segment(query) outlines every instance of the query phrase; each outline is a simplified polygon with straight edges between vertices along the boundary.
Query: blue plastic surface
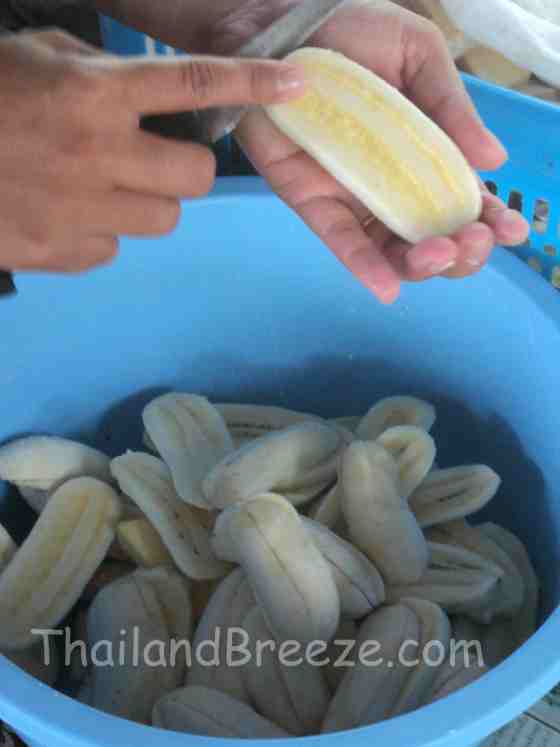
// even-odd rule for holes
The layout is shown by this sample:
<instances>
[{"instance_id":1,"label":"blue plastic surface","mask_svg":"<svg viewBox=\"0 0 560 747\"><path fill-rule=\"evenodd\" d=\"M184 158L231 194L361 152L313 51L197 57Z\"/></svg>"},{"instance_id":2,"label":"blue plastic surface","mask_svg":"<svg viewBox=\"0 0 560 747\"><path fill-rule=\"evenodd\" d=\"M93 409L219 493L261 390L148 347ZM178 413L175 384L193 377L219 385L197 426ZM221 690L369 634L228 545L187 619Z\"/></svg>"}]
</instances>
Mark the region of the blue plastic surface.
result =
<instances>
[{"instance_id":1,"label":"blue plastic surface","mask_svg":"<svg viewBox=\"0 0 560 747\"><path fill-rule=\"evenodd\" d=\"M29 432L48 432L82 439L115 455L141 444L141 408L155 393L172 388L195 391L220 400L272 403L332 416L363 413L378 397L405 392L425 397L437 405L438 419L434 434L439 446L438 462L444 466L481 461L494 467L503 477L503 486L488 515L516 531L528 545L543 585L542 628L522 649L480 681L445 700L398 719L350 733L306 740L312 745L393 745L397 747L467 747L504 725L560 681L560 614L553 611L560 598L560 529L557 378L560 354L560 305L553 289L507 252L498 250L490 266L475 278L453 283L440 280L406 287L401 300L392 307L382 307L337 262L289 209L273 196L259 179L246 178L221 181L213 198L189 204L181 227L172 238L160 241L126 241L115 265L81 277L21 276L19 295L0 304L0 384L3 395L0 441ZM17 728L31 747L117 747L134 744L168 747L190 744L202 747L209 740L154 731L92 711L32 680L5 660L0 660L0 717ZM0 496L0 521L21 530L27 514ZM212 742L216 747L233 747L228 741Z\"/></svg>"}]
</instances>

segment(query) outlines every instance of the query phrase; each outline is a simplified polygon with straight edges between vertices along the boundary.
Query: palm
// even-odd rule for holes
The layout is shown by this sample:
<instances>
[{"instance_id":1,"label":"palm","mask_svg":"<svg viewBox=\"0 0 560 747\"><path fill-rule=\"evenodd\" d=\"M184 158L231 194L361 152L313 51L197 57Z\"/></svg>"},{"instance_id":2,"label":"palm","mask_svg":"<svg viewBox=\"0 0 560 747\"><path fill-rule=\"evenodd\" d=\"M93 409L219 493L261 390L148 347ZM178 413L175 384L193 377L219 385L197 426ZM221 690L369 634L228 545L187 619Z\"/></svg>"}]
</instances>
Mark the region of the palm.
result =
<instances>
[{"instance_id":1,"label":"palm","mask_svg":"<svg viewBox=\"0 0 560 747\"><path fill-rule=\"evenodd\" d=\"M482 267L496 243L513 244L522 242L527 234L527 226L521 218L514 218L498 199L485 193L485 209L481 221L465 228L453 237L430 239L414 247L401 240L375 219L370 221L367 209L310 157L277 129L263 112L257 111L247 116L238 130L238 139L252 162L281 198L290 205L356 277L385 301L390 302L397 297L401 280L419 280L443 273L456 278L471 274ZM367 7L367 0L360 0L340 11L311 41L312 45L335 49L375 72L408 96L452 136L475 168L490 169L498 167L504 160L503 152L479 121L459 79L454 65L441 38L426 21L398 8L380 9ZM235 14L223 20L217 36L217 51L229 53L259 29L265 27L294 4L294 0L249 0Z\"/></svg>"}]
</instances>

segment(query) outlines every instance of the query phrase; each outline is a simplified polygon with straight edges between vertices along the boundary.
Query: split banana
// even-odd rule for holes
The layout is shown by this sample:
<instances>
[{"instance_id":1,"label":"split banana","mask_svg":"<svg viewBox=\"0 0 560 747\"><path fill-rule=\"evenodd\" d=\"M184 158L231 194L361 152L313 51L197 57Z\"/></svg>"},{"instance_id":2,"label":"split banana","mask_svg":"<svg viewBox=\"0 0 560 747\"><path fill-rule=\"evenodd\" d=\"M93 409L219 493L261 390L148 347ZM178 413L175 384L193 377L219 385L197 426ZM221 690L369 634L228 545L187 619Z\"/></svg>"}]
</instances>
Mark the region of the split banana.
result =
<instances>
[{"instance_id":1,"label":"split banana","mask_svg":"<svg viewBox=\"0 0 560 747\"><path fill-rule=\"evenodd\" d=\"M282 492L282 496L293 505L298 508L302 507L322 498L329 489L333 482L331 478L325 482L321 482L309 487L296 489Z\"/></svg>"},{"instance_id":2,"label":"split banana","mask_svg":"<svg viewBox=\"0 0 560 747\"><path fill-rule=\"evenodd\" d=\"M395 603L409 597L427 600L439 605L448 613L465 613L476 620L487 621L484 606L495 591L498 583L504 574L503 570L494 563L486 558L460 547L429 541L430 560L428 569L418 582L404 585L386 585L386 598L388 603Z\"/></svg>"},{"instance_id":3,"label":"split banana","mask_svg":"<svg viewBox=\"0 0 560 747\"><path fill-rule=\"evenodd\" d=\"M294 736L305 736L317 733L325 716L329 704L330 694L321 668L316 666L305 657L303 651L291 658L292 662L302 659L297 665L284 663L277 650L271 651L267 644L275 642L260 607L255 606L241 623L250 640L251 659L241 670L251 702L258 712Z\"/></svg>"},{"instance_id":4,"label":"split banana","mask_svg":"<svg viewBox=\"0 0 560 747\"><path fill-rule=\"evenodd\" d=\"M207 473L233 449L233 443L224 420L214 406L205 398L194 395L172 393L156 398L145 407L142 415L145 429L161 457L170 469L177 493L186 503L203 508L209 508L202 494L201 484Z\"/></svg>"},{"instance_id":5,"label":"split banana","mask_svg":"<svg viewBox=\"0 0 560 747\"><path fill-rule=\"evenodd\" d=\"M74 441L52 436L32 436L9 442L0 448L0 479L16 485L22 496L34 510L40 513L44 508L52 492L69 479L79 477L92 477L111 484L113 483L109 467L110 461L108 457L97 450Z\"/></svg>"},{"instance_id":6,"label":"split banana","mask_svg":"<svg viewBox=\"0 0 560 747\"><path fill-rule=\"evenodd\" d=\"M303 524L311 536L314 543L328 562L340 595L341 613L343 618L360 619L371 613L374 609L382 604L385 598L384 583L378 571L366 556L349 543L339 537L321 524L310 519L302 517Z\"/></svg>"},{"instance_id":7,"label":"split banana","mask_svg":"<svg viewBox=\"0 0 560 747\"><path fill-rule=\"evenodd\" d=\"M353 543L367 555L381 573L387 584L403 584L417 582L423 575L428 565L428 548L424 536L407 504L399 494L399 469L397 463L385 449L376 443L356 441L343 453L340 468L341 500L342 510L347 522Z\"/></svg>"},{"instance_id":8,"label":"split banana","mask_svg":"<svg viewBox=\"0 0 560 747\"><path fill-rule=\"evenodd\" d=\"M417 427L429 432L436 421L436 411L432 405L422 400L412 397L396 396L382 399L374 405L371 408L361 420L355 432L357 438L366 441L376 441L382 433L392 427L409 425Z\"/></svg>"},{"instance_id":9,"label":"split banana","mask_svg":"<svg viewBox=\"0 0 560 747\"><path fill-rule=\"evenodd\" d=\"M197 627L193 642L194 657L185 683L190 686L201 686L219 691L239 701L250 702L239 665L228 666L235 663L233 648L238 641L237 636L243 620L250 609L255 605L256 601L244 571L238 568L232 572L222 581L212 595ZM209 641L216 641L214 650L210 650ZM231 662L228 661L228 637L231 643L229 647ZM211 662L211 666L206 666L206 661Z\"/></svg>"},{"instance_id":10,"label":"split banana","mask_svg":"<svg viewBox=\"0 0 560 747\"><path fill-rule=\"evenodd\" d=\"M360 654L356 663L343 678L331 702L322 727L322 733L335 732L370 725L420 706L423 693L430 688L437 670L426 662L421 648L430 640L438 641L444 649L448 647L450 630L447 618L437 606L423 601L410 599L399 604L383 607L373 612L361 626L355 644Z\"/></svg>"},{"instance_id":11,"label":"split banana","mask_svg":"<svg viewBox=\"0 0 560 747\"><path fill-rule=\"evenodd\" d=\"M463 518L481 509L496 495L501 483L499 476L489 467L482 465L473 465L432 471L410 497L409 504L422 528L426 528L456 519Z\"/></svg>"},{"instance_id":12,"label":"split banana","mask_svg":"<svg viewBox=\"0 0 560 747\"><path fill-rule=\"evenodd\" d=\"M320 523L329 529L334 530L342 516L340 501L340 496L339 483L337 482L325 495L315 500L309 507L307 514L313 520Z\"/></svg>"},{"instance_id":13,"label":"split banana","mask_svg":"<svg viewBox=\"0 0 560 747\"><path fill-rule=\"evenodd\" d=\"M520 646L533 635L537 628L539 589L538 579L524 544L513 534L504 528L493 523L488 522L479 526L480 530L494 541L509 557L517 568L523 579L525 594L522 606L511 622L512 632L517 645Z\"/></svg>"},{"instance_id":14,"label":"split banana","mask_svg":"<svg viewBox=\"0 0 560 747\"><path fill-rule=\"evenodd\" d=\"M82 695L92 707L123 718L145 724L150 723L153 706L160 697L180 686L185 677L186 659L180 644L189 640L191 632L190 601L187 581L174 570L162 568L138 571L104 588L97 596L88 612L88 639L92 654L92 671L86 691ZM111 656L106 666L107 645ZM113 653L118 650L118 659Z\"/></svg>"},{"instance_id":15,"label":"split banana","mask_svg":"<svg viewBox=\"0 0 560 747\"><path fill-rule=\"evenodd\" d=\"M297 512L287 500L272 494L265 494L226 509L217 520L212 538L212 544L216 554L226 560L239 563L244 569L257 599L264 610L268 624L278 640L295 640L304 645L316 640L329 642L337 630L340 614L340 602L339 593L329 565L315 544Z\"/></svg>"},{"instance_id":16,"label":"split banana","mask_svg":"<svg viewBox=\"0 0 560 747\"><path fill-rule=\"evenodd\" d=\"M125 493L138 505L159 535L178 568L188 577L195 580L205 580L222 577L228 572L229 566L216 558L211 550L209 532L199 522L192 507L183 502L176 492L170 470L160 459L147 454L128 452L111 462L111 470L121 489Z\"/></svg>"},{"instance_id":17,"label":"split banana","mask_svg":"<svg viewBox=\"0 0 560 747\"><path fill-rule=\"evenodd\" d=\"M491 597L485 604L481 613L485 622L489 623L497 616L513 617L518 614L523 604L525 592L524 581L517 567L506 552L491 538L477 527L471 526L464 518L431 528L426 534L433 541L458 545L485 558L502 569L503 573Z\"/></svg>"},{"instance_id":18,"label":"split banana","mask_svg":"<svg viewBox=\"0 0 560 747\"><path fill-rule=\"evenodd\" d=\"M415 426L395 426L384 431L377 439L377 443L387 450L394 458L397 463L399 471L399 491L402 498L407 500L424 480L432 468L436 454L436 448L434 440L425 430Z\"/></svg>"},{"instance_id":19,"label":"split banana","mask_svg":"<svg viewBox=\"0 0 560 747\"><path fill-rule=\"evenodd\" d=\"M460 67L466 72L476 76L481 79L507 88L511 88L528 83L531 78L531 72L518 66L493 49L481 46L476 46L465 53L459 61Z\"/></svg>"},{"instance_id":20,"label":"split banana","mask_svg":"<svg viewBox=\"0 0 560 747\"><path fill-rule=\"evenodd\" d=\"M60 671L60 659L59 652L52 636L48 641L48 660L45 654L43 643L36 644L31 648L19 651L0 651L0 655L4 656L14 664L32 677L40 681L44 684L50 687L54 686L58 678Z\"/></svg>"},{"instance_id":21,"label":"split banana","mask_svg":"<svg viewBox=\"0 0 560 747\"><path fill-rule=\"evenodd\" d=\"M220 509L268 491L282 493L317 485L324 485L336 478L338 456L345 443L339 429L321 422L305 422L256 439L241 449L228 456L211 471L203 482L203 491L208 504Z\"/></svg>"},{"instance_id":22,"label":"split banana","mask_svg":"<svg viewBox=\"0 0 560 747\"><path fill-rule=\"evenodd\" d=\"M215 406L222 416L234 441L243 439L247 442L251 441L275 431L283 430L290 427L307 421L322 422L321 418L314 415L274 406L234 404L216 404Z\"/></svg>"},{"instance_id":23,"label":"split banana","mask_svg":"<svg viewBox=\"0 0 560 747\"><path fill-rule=\"evenodd\" d=\"M328 50L305 48L288 55L287 60L305 69L309 91L296 101L267 107L268 115L281 131L314 158L398 236L413 244L435 235L451 235L464 226L478 220L482 207L481 191L474 172L457 146L437 125L396 89L370 71L338 53Z\"/></svg>"},{"instance_id":24,"label":"split banana","mask_svg":"<svg viewBox=\"0 0 560 747\"><path fill-rule=\"evenodd\" d=\"M153 708L152 725L157 728L203 736L228 739L282 739L290 736L287 732L258 714L250 705L240 702L225 693L199 686L189 686L173 692L159 699Z\"/></svg>"},{"instance_id":25,"label":"split banana","mask_svg":"<svg viewBox=\"0 0 560 747\"><path fill-rule=\"evenodd\" d=\"M118 497L114 490L106 484L93 478L76 478L66 482L55 491L30 533L0 577L0 647L10 650L25 649L37 641L31 629L48 629L59 623L78 600L86 585L101 563L114 537L121 510Z\"/></svg>"},{"instance_id":26,"label":"split banana","mask_svg":"<svg viewBox=\"0 0 560 747\"><path fill-rule=\"evenodd\" d=\"M328 661L324 674L332 695L336 692L343 678L351 667L355 665L357 652L356 649L356 640L358 633L358 626L355 621L342 618L334 638L330 643L327 649L325 656Z\"/></svg>"},{"instance_id":27,"label":"split banana","mask_svg":"<svg viewBox=\"0 0 560 747\"><path fill-rule=\"evenodd\" d=\"M147 519L136 519L119 523L117 530L117 539L127 557L139 566L147 568L173 563L173 558L162 541L158 533Z\"/></svg>"},{"instance_id":28,"label":"split banana","mask_svg":"<svg viewBox=\"0 0 560 747\"><path fill-rule=\"evenodd\" d=\"M4 527L0 523L0 574L5 566L6 567L17 551L17 546L10 535Z\"/></svg>"}]
</instances>

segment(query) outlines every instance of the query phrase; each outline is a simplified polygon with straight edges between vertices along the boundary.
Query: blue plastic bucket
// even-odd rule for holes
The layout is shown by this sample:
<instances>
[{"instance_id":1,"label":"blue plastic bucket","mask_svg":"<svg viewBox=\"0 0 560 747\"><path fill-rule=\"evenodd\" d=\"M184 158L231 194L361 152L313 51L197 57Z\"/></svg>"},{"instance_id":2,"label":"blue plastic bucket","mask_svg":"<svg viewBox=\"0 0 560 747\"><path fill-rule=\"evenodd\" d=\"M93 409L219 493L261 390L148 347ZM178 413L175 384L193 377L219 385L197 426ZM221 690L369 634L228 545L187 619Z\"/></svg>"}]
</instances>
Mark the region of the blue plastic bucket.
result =
<instances>
[{"instance_id":1,"label":"blue plastic bucket","mask_svg":"<svg viewBox=\"0 0 560 747\"><path fill-rule=\"evenodd\" d=\"M119 259L111 266L81 277L20 276L19 295L0 304L3 408L0 423L0 442L26 432L46 432L79 438L114 455L141 447L141 408L156 393L169 388L202 393L215 400L278 404L334 417L362 413L380 396L406 393L424 397L435 403L439 417L434 431L442 467L478 461L491 465L504 479L499 495L481 519L493 518L514 531L527 543L542 583L541 628L521 649L481 680L446 699L402 717L350 733L306 739L310 747L390 745L394 747L464 747L475 744L532 705L560 679L560 614L554 611L560 599L560 525L558 435L560 420L557 389L560 342L560 305L553 288L502 249L477 277L453 283L441 280L406 287L401 300L392 307L382 307L347 272L289 209L274 197L260 179L246 178L221 180L213 197L187 204L185 220L172 237L158 241L125 240ZM36 682L0 656L0 718L13 725L31 747L122 747L126 745L235 747L229 740L210 740L148 729L92 710ZM21 530L29 514L4 485L0 485L0 521Z\"/></svg>"}]
</instances>

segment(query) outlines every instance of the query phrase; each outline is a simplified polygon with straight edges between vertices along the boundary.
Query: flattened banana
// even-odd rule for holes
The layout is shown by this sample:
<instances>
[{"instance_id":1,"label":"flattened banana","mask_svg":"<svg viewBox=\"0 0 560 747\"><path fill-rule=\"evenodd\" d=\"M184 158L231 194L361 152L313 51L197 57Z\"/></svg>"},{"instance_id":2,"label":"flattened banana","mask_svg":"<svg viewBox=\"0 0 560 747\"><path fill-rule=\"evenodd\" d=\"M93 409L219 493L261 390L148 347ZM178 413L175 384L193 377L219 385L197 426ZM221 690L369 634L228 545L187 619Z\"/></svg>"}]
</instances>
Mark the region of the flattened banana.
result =
<instances>
[{"instance_id":1,"label":"flattened banana","mask_svg":"<svg viewBox=\"0 0 560 747\"><path fill-rule=\"evenodd\" d=\"M206 398L195 395L172 393L156 398L145 407L142 416L145 428L152 442L171 472L176 491L183 501L189 504L204 508L208 506L202 494L201 482L212 468L233 450L233 443L225 423L220 414Z\"/></svg>"},{"instance_id":2,"label":"flattened banana","mask_svg":"<svg viewBox=\"0 0 560 747\"><path fill-rule=\"evenodd\" d=\"M328 660L324 673L331 695L334 695L349 668L355 665L356 657L357 653L355 645L358 632L358 626L356 622L352 620L342 618L339 627L336 632L335 636L328 646L325 656Z\"/></svg>"},{"instance_id":3,"label":"flattened banana","mask_svg":"<svg viewBox=\"0 0 560 747\"><path fill-rule=\"evenodd\" d=\"M304 649L294 656L287 657L288 666L283 660L278 649L271 651L267 644L273 641L273 636L267 625L261 607L255 606L244 619L242 626L249 637L249 647L252 653L251 660L241 669L250 699L258 712L293 735L298 736L311 735L317 733L327 710L330 698L328 688L321 668L315 665L306 658ZM300 663L294 666L294 662L301 658Z\"/></svg>"},{"instance_id":4,"label":"flattened banana","mask_svg":"<svg viewBox=\"0 0 560 747\"><path fill-rule=\"evenodd\" d=\"M199 686L192 686L177 690L159 699L153 708L152 726L163 729L208 737L231 739L280 739L289 738L289 734L257 713L251 706L240 702L225 693Z\"/></svg>"},{"instance_id":5,"label":"flattened banana","mask_svg":"<svg viewBox=\"0 0 560 747\"><path fill-rule=\"evenodd\" d=\"M227 457L210 472L203 483L203 491L208 504L220 509L268 491L283 493L320 484L324 485L336 478L337 459L344 442L340 429L318 422L305 422L259 438Z\"/></svg>"},{"instance_id":6,"label":"flattened banana","mask_svg":"<svg viewBox=\"0 0 560 747\"><path fill-rule=\"evenodd\" d=\"M110 486L93 478L76 478L64 483L53 495L28 536L0 577L0 647L10 650L25 649L37 641L31 632L33 628L51 628L60 622L77 601L89 580L103 560L114 537L121 510L118 496Z\"/></svg>"},{"instance_id":7,"label":"flattened banana","mask_svg":"<svg viewBox=\"0 0 560 747\"><path fill-rule=\"evenodd\" d=\"M478 662L477 658L471 658L467 657L459 657L454 666L448 661L441 667L429 697L426 699L425 704L432 703L444 698L476 681L489 671L487 666Z\"/></svg>"},{"instance_id":8,"label":"flattened banana","mask_svg":"<svg viewBox=\"0 0 560 747\"><path fill-rule=\"evenodd\" d=\"M278 431L308 421L322 422L321 418L311 414L295 411L280 407L261 405L225 404L220 403L215 406L222 416L234 440L243 439L248 442L273 432Z\"/></svg>"},{"instance_id":9,"label":"flattened banana","mask_svg":"<svg viewBox=\"0 0 560 747\"><path fill-rule=\"evenodd\" d=\"M418 641L421 635L419 620L415 612L405 605L398 604L383 607L373 612L363 623L356 638L357 659L355 666L347 670L329 706L322 728L322 733L336 732L370 725L388 718L407 682L411 669L402 661L401 651L404 641ZM386 666L389 661L393 662L393 666Z\"/></svg>"},{"instance_id":10,"label":"flattened banana","mask_svg":"<svg viewBox=\"0 0 560 747\"><path fill-rule=\"evenodd\" d=\"M108 560L106 558L97 569L85 587L81 596L81 601L87 603L91 602L100 590L114 581L135 571L137 566L127 561Z\"/></svg>"},{"instance_id":11,"label":"flattened banana","mask_svg":"<svg viewBox=\"0 0 560 747\"><path fill-rule=\"evenodd\" d=\"M337 482L324 496L320 497L310 505L307 515L313 520L320 523L333 531L342 517L340 501L340 496L339 483Z\"/></svg>"},{"instance_id":12,"label":"flattened banana","mask_svg":"<svg viewBox=\"0 0 560 747\"><path fill-rule=\"evenodd\" d=\"M286 59L303 67L308 81L308 92L295 101L267 107L268 115L280 130L315 159L370 210L372 214L403 239L415 244L428 237L451 235L464 226L478 220L482 209L481 191L473 170L458 147L437 125L396 89L370 71L338 53L327 50L306 48L289 55Z\"/></svg>"},{"instance_id":13,"label":"flattened banana","mask_svg":"<svg viewBox=\"0 0 560 747\"><path fill-rule=\"evenodd\" d=\"M407 597L425 599L439 605L448 613L464 613L484 623L487 614L481 610L495 591L499 580L503 577L503 570L492 562L477 554L458 547L429 541L428 545L430 554L430 562L427 570L418 583L399 585L386 585L386 598L388 603L395 603Z\"/></svg>"},{"instance_id":14,"label":"flattened banana","mask_svg":"<svg viewBox=\"0 0 560 747\"><path fill-rule=\"evenodd\" d=\"M192 508L181 500L175 490L170 471L162 461L148 454L129 452L111 461L111 471L122 489L141 509L159 535L178 568L188 577L197 580L202 580L223 577L231 567L216 558L211 549L208 530L200 525Z\"/></svg>"},{"instance_id":15,"label":"flattened banana","mask_svg":"<svg viewBox=\"0 0 560 747\"><path fill-rule=\"evenodd\" d=\"M426 528L456 519L463 518L481 509L496 495L501 483L499 476L489 467L482 465L473 465L432 471L410 497L409 504L421 527Z\"/></svg>"},{"instance_id":16,"label":"flattened banana","mask_svg":"<svg viewBox=\"0 0 560 747\"><path fill-rule=\"evenodd\" d=\"M510 558L517 568L523 579L525 595L521 608L512 621L511 625L517 646L521 646L537 629L539 593L539 581L524 544L515 535L504 528L491 522L487 522L479 526L480 530L494 541Z\"/></svg>"},{"instance_id":17,"label":"flattened banana","mask_svg":"<svg viewBox=\"0 0 560 747\"><path fill-rule=\"evenodd\" d=\"M241 565L259 603L263 607L268 624L278 640L295 640L303 645L316 640L330 642L339 624L340 610L339 593L329 565L314 543L297 512L287 500L272 494L265 494L225 510L217 519L211 543L217 555Z\"/></svg>"},{"instance_id":18,"label":"flattened banana","mask_svg":"<svg viewBox=\"0 0 560 747\"><path fill-rule=\"evenodd\" d=\"M176 571L155 569L138 571L104 588L97 596L88 612L88 641L91 647L92 669L87 688L88 705L108 713L141 723L149 724L153 707L157 699L179 687L184 679L186 662L183 650L178 644L190 638L190 601L185 581ZM109 646L109 666L100 665L107 657L107 642Z\"/></svg>"},{"instance_id":19,"label":"flattened banana","mask_svg":"<svg viewBox=\"0 0 560 747\"><path fill-rule=\"evenodd\" d=\"M346 449L341 459L340 470L341 500L342 510L348 524L350 536L354 544L366 554L381 573L386 583L396 584L414 583L421 578L428 566L428 548L424 536L407 504L399 494L399 480L398 465L388 452L377 443L356 441Z\"/></svg>"},{"instance_id":20,"label":"flattened banana","mask_svg":"<svg viewBox=\"0 0 560 747\"><path fill-rule=\"evenodd\" d=\"M165 564L174 563L173 558L162 541L159 534L148 520L142 518L119 523L117 530L117 539L126 556L141 567L150 568Z\"/></svg>"},{"instance_id":21,"label":"flattened banana","mask_svg":"<svg viewBox=\"0 0 560 747\"><path fill-rule=\"evenodd\" d=\"M431 528L426 534L430 539L444 543L454 544L476 553L490 561L502 569L503 573L494 592L481 611L485 622L490 622L497 616L515 617L522 607L525 593L524 581L516 565L497 543L478 528L469 524L465 519L461 519Z\"/></svg>"},{"instance_id":22,"label":"flattened banana","mask_svg":"<svg viewBox=\"0 0 560 747\"><path fill-rule=\"evenodd\" d=\"M436 447L433 438L424 430L416 426L396 426L386 430L378 437L377 442L391 454L397 463L399 471L400 496L406 500L423 481L431 470L436 454Z\"/></svg>"},{"instance_id":23,"label":"flattened banana","mask_svg":"<svg viewBox=\"0 0 560 747\"><path fill-rule=\"evenodd\" d=\"M414 397L398 396L385 398L374 404L361 420L355 431L356 437L365 441L376 441L382 433L392 427L409 425L419 427L429 433L435 422L436 418L435 408L430 404Z\"/></svg>"},{"instance_id":24,"label":"flattened banana","mask_svg":"<svg viewBox=\"0 0 560 747\"><path fill-rule=\"evenodd\" d=\"M0 574L3 569L9 562L15 554L17 549L17 546L5 528L0 523Z\"/></svg>"},{"instance_id":25,"label":"flattened banana","mask_svg":"<svg viewBox=\"0 0 560 747\"><path fill-rule=\"evenodd\" d=\"M109 468L110 460L106 455L97 450L77 442L53 436L30 436L7 443L0 448L0 480L4 480L17 486L22 496L34 510L40 513L44 508L52 492L69 479L79 477L92 477L111 484L113 483Z\"/></svg>"},{"instance_id":26,"label":"flattened banana","mask_svg":"<svg viewBox=\"0 0 560 747\"><path fill-rule=\"evenodd\" d=\"M361 619L370 613L384 602L385 596L384 584L380 574L366 556L349 543L339 537L321 524L310 519L302 517L303 524L310 533L313 541L328 562L340 595L341 615L346 618Z\"/></svg>"},{"instance_id":27,"label":"flattened banana","mask_svg":"<svg viewBox=\"0 0 560 747\"><path fill-rule=\"evenodd\" d=\"M232 649L238 640L238 633L234 629L239 629L245 616L255 604L256 600L243 570L239 568L230 573L220 584L212 595L197 627L193 642L193 663L187 674L186 684L190 686L201 686L218 690L239 701L250 702L240 667L228 665L228 638L231 639L230 651L232 664L237 660ZM215 660L208 641L216 641ZM211 661L211 666L204 665L206 660Z\"/></svg>"}]
</instances>

